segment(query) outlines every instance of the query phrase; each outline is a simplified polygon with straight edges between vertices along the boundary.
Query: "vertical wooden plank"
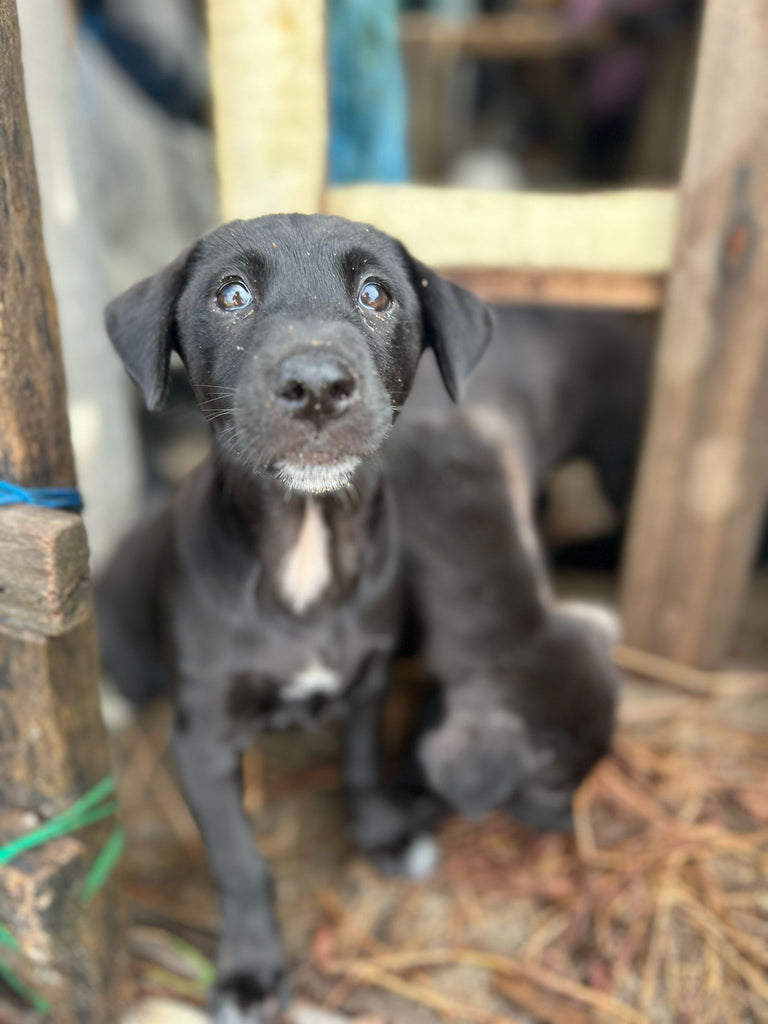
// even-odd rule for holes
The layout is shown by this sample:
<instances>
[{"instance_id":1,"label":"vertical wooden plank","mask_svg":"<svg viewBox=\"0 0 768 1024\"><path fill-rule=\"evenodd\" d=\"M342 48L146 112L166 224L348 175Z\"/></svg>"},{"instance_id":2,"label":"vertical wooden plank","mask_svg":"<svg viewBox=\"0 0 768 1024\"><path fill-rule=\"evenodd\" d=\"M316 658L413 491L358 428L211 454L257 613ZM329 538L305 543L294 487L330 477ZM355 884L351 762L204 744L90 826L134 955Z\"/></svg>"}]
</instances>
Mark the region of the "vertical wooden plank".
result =
<instances>
[{"instance_id":1,"label":"vertical wooden plank","mask_svg":"<svg viewBox=\"0 0 768 1024\"><path fill-rule=\"evenodd\" d=\"M85 97L78 69L76 12L73 2L51 4L48 0L25 0L17 4L21 35L26 102L30 120L41 203L44 238L56 300L67 383L67 396L78 480L86 498L85 517L91 551L96 563L114 548L115 538L133 522L139 502L142 483L132 392L123 369L107 338L102 310L111 296L100 224L102 186L97 187L99 157L94 147L92 95ZM147 145L134 137L119 113L117 119L129 146ZM133 196L127 197L122 186L114 190L114 202L133 206ZM173 255L182 247L172 243Z\"/></svg>"},{"instance_id":2,"label":"vertical wooden plank","mask_svg":"<svg viewBox=\"0 0 768 1024\"><path fill-rule=\"evenodd\" d=\"M320 211L325 180L328 133L324 0L208 0L207 9L217 162L220 185L222 215L225 220L281 212L315 212Z\"/></svg>"},{"instance_id":3,"label":"vertical wooden plank","mask_svg":"<svg viewBox=\"0 0 768 1024\"><path fill-rule=\"evenodd\" d=\"M22 83L18 28L14 0L0 0L0 397L0 477L28 486L73 485L75 470L69 435L64 381L56 309L42 241L41 216L30 133Z\"/></svg>"},{"instance_id":4,"label":"vertical wooden plank","mask_svg":"<svg viewBox=\"0 0 768 1024\"><path fill-rule=\"evenodd\" d=\"M726 652L747 582L768 491L768 99L768 2L764 0L707 0L689 141L681 188L681 222L663 323L650 416L627 548L623 586L623 613L628 644L701 667L710 667Z\"/></svg>"},{"instance_id":5,"label":"vertical wooden plank","mask_svg":"<svg viewBox=\"0 0 768 1024\"><path fill-rule=\"evenodd\" d=\"M76 517L55 510L0 507L0 845L7 845L65 809L109 775L109 755L98 700L98 656L88 580L88 552L83 528ZM24 92L15 0L0 0L0 476L27 486L75 485L75 474L66 407L66 391L54 298L43 244L37 184ZM126 994L127 966L125 934L113 883L102 885L89 903L83 904L84 883L114 823L106 819L61 840L17 854L0 872L0 922L14 940L0 949L4 964L51 1005L49 1018L56 1024L96 1024L117 1019Z\"/></svg>"}]
</instances>

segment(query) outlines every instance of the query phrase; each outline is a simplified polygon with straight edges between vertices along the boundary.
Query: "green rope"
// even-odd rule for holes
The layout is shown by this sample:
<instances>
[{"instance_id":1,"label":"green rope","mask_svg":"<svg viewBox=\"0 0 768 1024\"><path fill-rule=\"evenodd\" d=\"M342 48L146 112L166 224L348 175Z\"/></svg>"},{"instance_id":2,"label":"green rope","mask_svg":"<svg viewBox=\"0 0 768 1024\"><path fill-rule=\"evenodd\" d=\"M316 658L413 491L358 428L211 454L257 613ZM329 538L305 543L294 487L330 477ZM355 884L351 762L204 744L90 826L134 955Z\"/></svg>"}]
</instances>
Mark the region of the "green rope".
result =
<instances>
[{"instance_id":1,"label":"green rope","mask_svg":"<svg viewBox=\"0 0 768 1024\"><path fill-rule=\"evenodd\" d=\"M115 813L117 804L113 801L97 806L114 792L114 779L109 775L85 795L59 814L42 825L21 836L0 848L0 866L10 862L23 852L41 845L53 838L68 834Z\"/></svg>"},{"instance_id":2,"label":"green rope","mask_svg":"<svg viewBox=\"0 0 768 1024\"><path fill-rule=\"evenodd\" d=\"M124 831L120 825L116 825L98 855L85 879L81 893L81 902L88 903L107 881L123 852L125 840Z\"/></svg>"},{"instance_id":3,"label":"green rope","mask_svg":"<svg viewBox=\"0 0 768 1024\"><path fill-rule=\"evenodd\" d=\"M0 958L0 976L12 990L39 1012L49 1014L51 1007L47 1000L24 982L5 961Z\"/></svg>"},{"instance_id":4,"label":"green rope","mask_svg":"<svg viewBox=\"0 0 768 1024\"><path fill-rule=\"evenodd\" d=\"M7 865L21 854L62 836L73 833L114 815L117 810L117 803L112 797L115 790L114 777L108 776L58 815L0 848L0 866ZM80 896L81 903L87 903L105 884L119 859L124 845L124 832L118 823L112 831L85 877ZM0 976L8 986L40 1012L48 1012L50 1007L46 1000L32 989L16 974L8 963L0 956ZM15 952L20 952L19 943L7 928L0 923L0 945Z\"/></svg>"},{"instance_id":5,"label":"green rope","mask_svg":"<svg viewBox=\"0 0 768 1024\"><path fill-rule=\"evenodd\" d=\"M4 925L0 924L0 945L4 945L14 951L19 951L20 949L18 942L9 930Z\"/></svg>"}]
</instances>

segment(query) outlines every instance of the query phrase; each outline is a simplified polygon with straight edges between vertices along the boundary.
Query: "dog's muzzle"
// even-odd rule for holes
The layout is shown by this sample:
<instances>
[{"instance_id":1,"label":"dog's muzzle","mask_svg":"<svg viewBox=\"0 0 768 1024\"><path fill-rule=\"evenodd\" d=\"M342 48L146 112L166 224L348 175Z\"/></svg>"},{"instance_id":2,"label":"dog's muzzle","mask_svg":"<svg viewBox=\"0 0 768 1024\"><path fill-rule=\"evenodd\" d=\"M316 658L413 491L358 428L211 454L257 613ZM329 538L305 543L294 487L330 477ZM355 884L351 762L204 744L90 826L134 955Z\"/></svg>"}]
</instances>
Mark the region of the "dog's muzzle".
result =
<instances>
[{"instance_id":1,"label":"dog's muzzle","mask_svg":"<svg viewBox=\"0 0 768 1024\"><path fill-rule=\"evenodd\" d=\"M345 414L359 397L357 376L339 355L330 352L324 353L310 350L290 354L279 363L274 373L273 386L274 399L285 414L300 420L307 420L319 427L328 420L337 419Z\"/></svg>"}]
</instances>

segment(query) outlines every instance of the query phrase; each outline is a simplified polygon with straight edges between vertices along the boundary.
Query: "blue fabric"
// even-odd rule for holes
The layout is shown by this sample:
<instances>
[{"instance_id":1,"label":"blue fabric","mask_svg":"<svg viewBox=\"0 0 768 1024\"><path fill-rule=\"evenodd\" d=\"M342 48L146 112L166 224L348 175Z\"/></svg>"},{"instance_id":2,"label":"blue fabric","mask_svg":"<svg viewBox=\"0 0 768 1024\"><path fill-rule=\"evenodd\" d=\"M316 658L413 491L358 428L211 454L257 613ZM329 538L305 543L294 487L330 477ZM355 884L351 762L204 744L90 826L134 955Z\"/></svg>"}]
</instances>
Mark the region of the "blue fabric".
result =
<instances>
[{"instance_id":1,"label":"blue fabric","mask_svg":"<svg viewBox=\"0 0 768 1024\"><path fill-rule=\"evenodd\" d=\"M331 129L329 153L329 179L333 184L360 181L398 182L409 178L409 164L407 152L407 99L398 39L398 0L329 0L328 11Z\"/></svg>"},{"instance_id":2,"label":"blue fabric","mask_svg":"<svg viewBox=\"0 0 768 1024\"><path fill-rule=\"evenodd\" d=\"M66 487L51 487L25 488L7 481L0 480L0 506L16 504L29 504L51 508L68 510L80 512L83 508L83 501L78 489Z\"/></svg>"}]
</instances>

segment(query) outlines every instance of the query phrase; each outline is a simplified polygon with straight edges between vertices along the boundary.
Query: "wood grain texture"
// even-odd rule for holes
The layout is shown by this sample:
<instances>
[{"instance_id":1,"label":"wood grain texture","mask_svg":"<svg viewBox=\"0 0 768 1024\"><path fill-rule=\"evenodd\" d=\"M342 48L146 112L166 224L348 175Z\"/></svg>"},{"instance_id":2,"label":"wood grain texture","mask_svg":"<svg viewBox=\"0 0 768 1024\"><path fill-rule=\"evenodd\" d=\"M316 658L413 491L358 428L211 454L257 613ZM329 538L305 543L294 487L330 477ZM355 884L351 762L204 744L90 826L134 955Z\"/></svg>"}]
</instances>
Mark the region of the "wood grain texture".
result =
<instances>
[{"instance_id":1,"label":"wood grain texture","mask_svg":"<svg viewBox=\"0 0 768 1024\"><path fill-rule=\"evenodd\" d=\"M433 266L464 268L606 272L657 276L669 270L676 227L677 199L675 191L647 189L578 194L554 194L445 188L415 185L362 185L329 188L325 201L325 211L372 224L400 239L419 259Z\"/></svg>"},{"instance_id":2,"label":"wood grain texture","mask_svg":"<svg viewBox=\"0 0 768 1024\"><path fill-rule=\"evenodd\" d=\"M18 950L3 949L3 957L22 980L52 1006L50 1018L55 1024L105 1024L119 1020L119 1007L126 1001L117 980L127 977L119 917L103 896L97 894L85 907L79 902L82 884L92 863L92 846L107 839L112 826L108 821L90 827L91 841L86 845L79 836L65 836L25 853L0 871L0 918L18 943ZM0 844L37 826L41 822L28 813L0 810Z\"/></svg>"},{"instance_id":3,"label":"wood grain texture","mask_svg":"<svg viewBox=\"0 0 768 1024\"><path fill-rule=\"evenodd\" d=\"M623 585L623 613L628 644L706 669L723 657L741 606L768 494L768 213L768 4L765 0L710 0L706 8L691 129L681 189L681 220L663 324L650 416L627 549Z\"/></svg>"},{"instance_id":4,"label":"wood grain texture","mask_svg":"<svg viewBox=\"0 0 768 1024\"><path fill-rule=\"evenodd\" d=\"M319 212L326 171L328 133L324 8L324 0L208 0L207 9L217 162L223 219L246 218L270 213Z\"/></svg>"},{"instance_id":5,"label":"wood grain texture","mask_svg":"<svg viewBox=\"0 0 768 1024\"><path fill-rule=\"evenodd\" d=\"M110 773L106 737L99 710L99 664L88 577L88 551L80 519L55 510L21 507L0 509L0 741L0 812L6 821L2 843L66 808ZM42 237L35 171L26 113L15 2L0 0L0 396L0 476L27 486L74 485L76 481L69 432L65 386L55 308ZM16 956L18 970L50 1000L53 1024L99 1024L119 1018L127 976L123 942L124 926L114 883L110 882L86 908L80 904L82 881L105 840L104 828L96 826L77 833L78 852L53 865L56 844L23 855L0 873L0 917L13 934L38 936ZM9 820L15 810L23 818Z\"/></svg>"},{"instance_id":6,"label":"wood grain texture","mask_svg":"<svg viewBox=\"0 0 768 1024\"><path fill-rule=\"evenodd\" d=\"M0 397L0 477L27 486L68 486L76 480L69 435L64 378L55 302L43 246L40 209L31 140L24 96L16 13L14 0L0 0Z\"/></svg>"},{"instance_id":7,"label":"wood grain texture","mask_svg":"<svg viewBox=\"0 0 768 1024\"><path fill-rule=\"evenodd\" d=\"M88 546L82 519L69 513L22 505L0 508L0 625L35 630L44 634L62 633L91 613L91 598L88 574Z\"/></svg>"},{"instance_id":8,"label":"wood grain texture","mask_svg":"<svg viewBox=\"0 0 768 1024\"><path fill-rule=\"evenodd\" d=\"M110 770L103 733L95 730L94 722L99 722L98 690L95 684L98 670L98 654L92 616L59 636L49 637L0 625L0 770L2 803L48 816L63 810L107 775Z\"/></svg>"}]
</instances>

